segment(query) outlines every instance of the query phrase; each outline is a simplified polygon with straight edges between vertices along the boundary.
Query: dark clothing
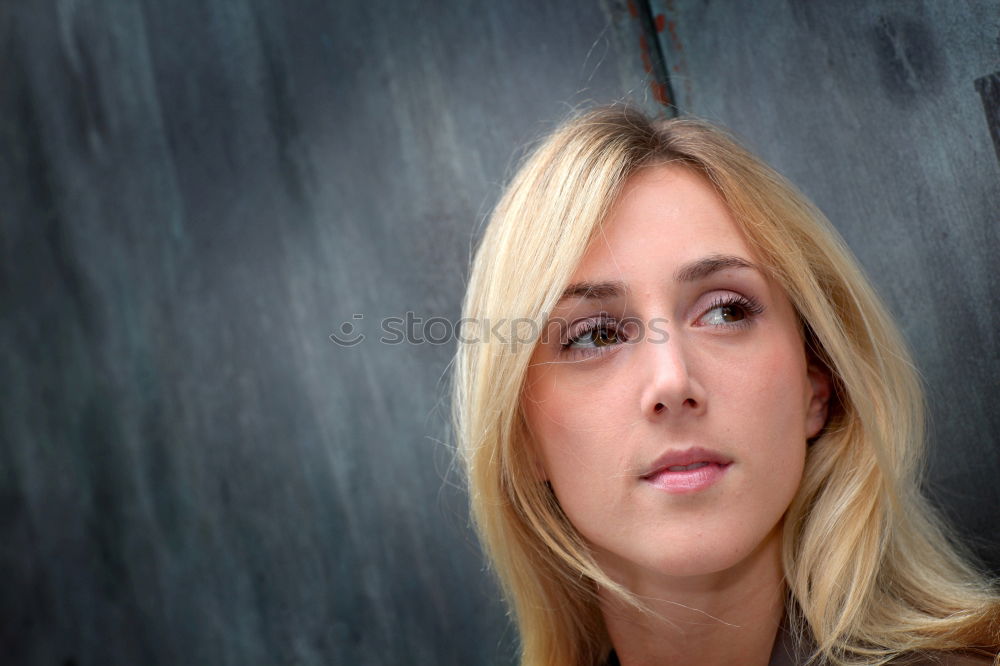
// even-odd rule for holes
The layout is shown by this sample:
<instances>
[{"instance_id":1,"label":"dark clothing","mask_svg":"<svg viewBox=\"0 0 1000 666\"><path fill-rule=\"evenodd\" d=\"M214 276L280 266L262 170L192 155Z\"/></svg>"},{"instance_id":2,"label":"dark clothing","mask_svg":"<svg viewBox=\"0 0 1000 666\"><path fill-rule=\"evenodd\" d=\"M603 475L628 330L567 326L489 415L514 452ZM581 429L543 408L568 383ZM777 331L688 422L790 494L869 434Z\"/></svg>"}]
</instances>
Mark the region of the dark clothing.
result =
<instances>
[{"instance_id":1,"label":"dark clothing","mask_svg":"<svg viewBox=\"0 0 1000 666\"><path fill-rule=\"evenodd\" d=\"M796 666L805 662L805 658L796 655L795 646L790 634L783 625L779 629L768 666ZM613 649L607 661L605 666L621 666L616 654Z\"/></svg>"},{"instance_id":2,"label":"dark clothing","mask_svg":"<svg viewBox=\"0 0 1000 666\"><path fill-rule=\"evenodd\" d=\"M984 653L958 652L947 652L936 651L915 654L895 660L892 663L908 666L983 666L995 663L993 658ZM785 626L781 626L777 635L768 666L798 666L805 663L807 654L797 654L795 644L790 633ZM617 656L613 650L605 666L621 666Z\"/></svg>"}]
</instances>

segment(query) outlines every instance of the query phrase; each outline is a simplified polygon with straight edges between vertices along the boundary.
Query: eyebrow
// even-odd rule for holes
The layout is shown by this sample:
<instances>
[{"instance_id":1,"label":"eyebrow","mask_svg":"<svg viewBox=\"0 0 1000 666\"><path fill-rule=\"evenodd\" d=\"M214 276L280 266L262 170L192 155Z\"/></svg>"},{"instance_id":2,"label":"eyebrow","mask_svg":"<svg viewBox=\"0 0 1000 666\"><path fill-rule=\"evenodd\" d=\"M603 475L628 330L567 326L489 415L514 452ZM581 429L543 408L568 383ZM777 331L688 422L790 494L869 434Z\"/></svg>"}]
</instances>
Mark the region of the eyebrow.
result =
<instances>
[{"instance_id":1,"label":"eyebrow","mask_svg":"<svg viewBox=\"0 0 1000 666\"><path fill-rule=\"evenodd\" d=\"M692 282L703 279L719 271L727 269L748 269L761 272L757 266L743 258L733 255L710 255L684 265L675 273L674 280L678 282Z\"/></svg>"},{"instance_id":2,"label":"eyebrow","mask_svg":"<svg viewBox=\"0 0 1000 666\"><path fill-rule=\"evenodd\" d=\"M759 268L754 264L739 256L715 254L704 257L681 266L674 274L674 281L689 283L704 279L720 271L727 269L747 269L760 272ZM569 285L562 293L560 301L572 298L585 298L598 300L614 298L628 293L628 289L624 282L618 281L603 281L595 282L583 281Z\"/></svg>"}]
</instances>

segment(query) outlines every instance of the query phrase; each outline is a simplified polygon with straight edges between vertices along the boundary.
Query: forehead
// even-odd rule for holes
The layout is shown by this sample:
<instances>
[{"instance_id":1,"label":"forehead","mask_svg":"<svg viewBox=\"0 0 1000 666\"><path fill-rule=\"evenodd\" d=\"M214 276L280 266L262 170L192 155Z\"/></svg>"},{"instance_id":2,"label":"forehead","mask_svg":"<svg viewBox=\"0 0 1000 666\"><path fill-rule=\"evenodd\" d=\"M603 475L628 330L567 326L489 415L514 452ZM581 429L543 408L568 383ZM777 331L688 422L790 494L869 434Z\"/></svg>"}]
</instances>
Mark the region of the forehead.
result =
<instances>
[{"instance_id":1,"label":"forehead","mask_svg":"<svg viewBox=\"0 0 1000 666\"><path fill-rule=\"evenodd\" d=\"M752 261L753 256L743 234L725 203L705 178L687 168L675 165L648 167L634 175L628 181L605 222L592 241L574 275L573 280L600 278L616 279L653 270L668 272L682 264L707 255L732 255Z\"/></svg>"}]
</instances>

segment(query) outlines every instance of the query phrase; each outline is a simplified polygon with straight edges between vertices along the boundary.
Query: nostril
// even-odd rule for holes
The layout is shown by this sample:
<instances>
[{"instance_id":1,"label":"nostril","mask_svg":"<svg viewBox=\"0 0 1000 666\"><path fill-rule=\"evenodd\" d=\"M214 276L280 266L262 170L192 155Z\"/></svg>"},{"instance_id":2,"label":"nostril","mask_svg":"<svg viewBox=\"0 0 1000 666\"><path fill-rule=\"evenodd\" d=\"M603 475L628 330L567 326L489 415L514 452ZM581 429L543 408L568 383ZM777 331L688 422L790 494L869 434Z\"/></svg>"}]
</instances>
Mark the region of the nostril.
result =
<instances>
[{"instance_id":1,"label":"nostril","mask_svg":"<svg viewBox=\"0 0 1000 666\"><path fill-rule=\"evenodd\" d=\"M657 403L654 408L654 412L658 413L662 412L665 408L665 406L661 403Z\"/></svg>"}]
</instances>

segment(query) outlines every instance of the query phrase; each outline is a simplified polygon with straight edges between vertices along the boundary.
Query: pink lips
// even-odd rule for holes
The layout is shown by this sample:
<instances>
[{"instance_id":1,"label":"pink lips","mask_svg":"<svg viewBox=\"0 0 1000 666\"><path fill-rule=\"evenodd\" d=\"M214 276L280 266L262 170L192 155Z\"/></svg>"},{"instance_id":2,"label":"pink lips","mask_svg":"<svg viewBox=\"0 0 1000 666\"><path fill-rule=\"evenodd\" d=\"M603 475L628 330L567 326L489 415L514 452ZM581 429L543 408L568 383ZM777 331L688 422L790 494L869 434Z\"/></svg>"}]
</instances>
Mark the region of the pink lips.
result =
<instances>
[{"instance_id":1,"label":"pink lips","mask_svg":"<svg viewBox=\"0 0 1000 666\"><path fill-rule=\"evenodd\" d=\"M658 488L671 493L688 493L695 492L708 488L722 478L732 461L732 460L714 451L695 447L683 450L668 452L659 458L650 466L649 471L641 476L642 479Z\"/></svg>"}]
</instances>

